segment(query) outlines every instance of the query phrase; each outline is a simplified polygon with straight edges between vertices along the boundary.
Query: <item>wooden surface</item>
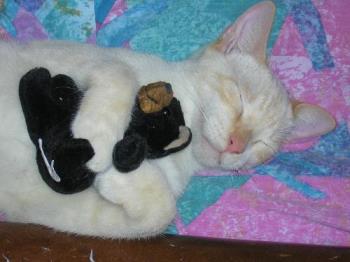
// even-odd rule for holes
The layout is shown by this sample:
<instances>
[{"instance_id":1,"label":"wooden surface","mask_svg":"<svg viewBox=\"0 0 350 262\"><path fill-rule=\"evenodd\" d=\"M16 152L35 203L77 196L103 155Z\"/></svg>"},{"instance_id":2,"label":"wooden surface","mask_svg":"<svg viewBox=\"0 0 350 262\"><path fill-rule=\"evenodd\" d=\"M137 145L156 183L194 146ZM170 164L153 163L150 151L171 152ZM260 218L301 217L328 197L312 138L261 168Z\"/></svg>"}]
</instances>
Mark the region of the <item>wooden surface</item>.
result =
<instances>
[{"instance_id":1,"label":"wooden surface","mask_svg":"<svg viewBox=\"0 0 350 262\"><path fill-rule=\"evenodd\" d=\"M245 261L313 261L317 262L326 261L350 261L350 248L339 248L308 246L285 245L266 243L238 242L169 236L162 236L154 239L133 241L109 240L77 236L56 232L40 226L19 224L0 223L0 261L79 261L116 261L120 262L127 261L197 261L201 262L210 261L221 262L232 261L236 262ZM88 258L92 252L92 259Z\"/></svg>"}]
</instances>

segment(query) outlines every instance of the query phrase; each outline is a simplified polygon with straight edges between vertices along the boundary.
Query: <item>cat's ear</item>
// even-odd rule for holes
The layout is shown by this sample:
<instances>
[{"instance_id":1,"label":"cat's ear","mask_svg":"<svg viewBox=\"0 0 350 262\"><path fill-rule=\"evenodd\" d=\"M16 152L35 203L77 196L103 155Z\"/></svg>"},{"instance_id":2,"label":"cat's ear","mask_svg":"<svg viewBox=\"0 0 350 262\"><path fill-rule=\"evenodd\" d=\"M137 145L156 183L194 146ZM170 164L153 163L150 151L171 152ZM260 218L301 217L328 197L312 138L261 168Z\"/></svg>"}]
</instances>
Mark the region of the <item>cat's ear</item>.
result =
<instances>
[{"instance_id":1,"label":"cat's ear","mask_svg":"<svg viewBox=\"0 0 350 262\"><path fill-rule=\"evenodd\" d=\"M291 133L287 139L287 142L296 142L301 140L320 136L325 134L333 130L336 126L336 121L327 111L322 108L318 106L305 103L297 101L292 101L292 105L294 117L294 125Z\"/></svg>"},{"instance_id":2,"label":"cat's ear","mask_svg":"<svg viewBox=\"0 0 350 262\"><path fill-rule=\"evenodd\" d=\"M264 63L266 60L266 51L267 43L274 17L275 11L275 5L270 1L265 1L253 6L237 19L235 23L228 27L219 40L214 44L214 48L225 54L229 54L232 50L237 49L252 55L259 61Z\"/></svg>"}]
</instances>

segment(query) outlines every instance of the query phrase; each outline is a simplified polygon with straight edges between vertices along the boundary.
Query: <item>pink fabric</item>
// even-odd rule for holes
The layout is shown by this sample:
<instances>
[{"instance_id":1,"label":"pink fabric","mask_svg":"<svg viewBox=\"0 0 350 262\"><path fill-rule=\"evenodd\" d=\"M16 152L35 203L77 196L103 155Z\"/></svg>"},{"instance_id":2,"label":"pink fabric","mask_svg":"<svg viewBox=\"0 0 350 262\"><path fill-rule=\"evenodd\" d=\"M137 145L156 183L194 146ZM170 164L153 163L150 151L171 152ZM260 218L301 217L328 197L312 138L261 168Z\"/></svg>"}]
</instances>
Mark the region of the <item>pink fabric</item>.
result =
<instances>
[{"instance_id":1,"label":"pink fabric","mask_svg":"<svg viewBox=\"0 0 350 262\"><path fill-rule=\"evenodd\" d=\"M219 237L248 240L273 241L291 243L308 243L326 245L350 246L350 234L341 228L350 228L349 212L350 204L349 200L344 206L343 200L348 198L350 190L350 184L346 183L345 179L303 177L302 179L326 192L328 197L321 201L310 200L293 191L270 177L260 177L256 176L249 180L242 188L227 190L216 203L201 213L187 228L177 218L176 223L180 234L202 236Z\"/></svg>"}]
</instances>

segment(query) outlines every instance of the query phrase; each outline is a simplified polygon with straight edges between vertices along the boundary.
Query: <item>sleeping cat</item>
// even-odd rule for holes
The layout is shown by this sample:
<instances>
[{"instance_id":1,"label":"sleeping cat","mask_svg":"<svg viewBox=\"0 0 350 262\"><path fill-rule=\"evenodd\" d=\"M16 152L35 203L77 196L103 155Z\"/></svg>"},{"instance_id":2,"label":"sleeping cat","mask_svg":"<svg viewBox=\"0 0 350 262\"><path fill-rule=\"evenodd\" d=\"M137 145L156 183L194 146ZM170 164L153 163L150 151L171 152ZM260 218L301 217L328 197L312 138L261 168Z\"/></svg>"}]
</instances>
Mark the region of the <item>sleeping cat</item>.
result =
<instances>
[{"instance_id":1,"label":"sleeping cat","mask_svg":"<svg viewBox=\"0 0 350 262\"><path fill-rule=\"evenodd\" d=\"M124 238L146 237L162 232L175 216L175 201L185 188L191 176L198 170L205 168L228 169L246 169L262 163L272 157L284 141L322 135L333 129L335 125L333 118L319 107L295 101L290 101L285 90L272 75L266 64L265 49L275 10L272 2L263 2L248 10L231 26L227 29L219 40L203 51L201 55L183 62L169 63L156 57L121 49L105 49L92 46L65 42L37 42L26 45L0 42L0 119L2 126L0 133L0 209L6 212L9 221L43 224L59 230L89 235ZM94 187L77 194L68 196L55 193L42 181L35 164L35 150L26 131L25 123L18 96L18 84L21 77L30 69L38 66L46 67L53 74L60 73L70 75L79 86L87 87L78 112L73 122L72 129L75 137L88 139L94 148L95 156L87 163L90 168L98 173ZM171 83L176 97L180 100L187 125L192 129L193 141L185 150L162 159L143 162L139 169L126 174L118 172L112 165L112 153L114 144L121 139L130 119L130 113L138 86L162 80Z\"/></svg>"}]
</instances>

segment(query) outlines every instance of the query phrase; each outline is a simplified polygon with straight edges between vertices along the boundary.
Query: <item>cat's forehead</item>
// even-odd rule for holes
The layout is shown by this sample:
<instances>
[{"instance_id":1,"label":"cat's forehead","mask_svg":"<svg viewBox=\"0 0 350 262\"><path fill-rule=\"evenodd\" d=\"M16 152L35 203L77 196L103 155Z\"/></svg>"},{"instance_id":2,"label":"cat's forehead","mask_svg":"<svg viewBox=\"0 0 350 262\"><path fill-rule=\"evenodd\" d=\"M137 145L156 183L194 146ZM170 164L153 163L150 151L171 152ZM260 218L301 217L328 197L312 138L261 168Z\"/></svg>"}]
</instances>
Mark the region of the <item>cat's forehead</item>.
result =
<instances>
[{"instance_id":1,"label":"cat's forehead","mask_svg":"<svg viewBox=\"0 0 350 262\"><path fill-rule=\"evenodd\" d=\"M200 63L204 66L202 77L207 83L211 91L208 92L210 97L210 93L215 92L222 102L227 105L233 110L238 110L243 102L246 109L251 108L257 110L261 113L272 110L270 105L271 101L270 97L278 97L283 96L279 83L275 79L266 65L260 63L248 54L233 51L229 56L225 56L213 50L209 49Z\"/></svg>"}]
</instances>

